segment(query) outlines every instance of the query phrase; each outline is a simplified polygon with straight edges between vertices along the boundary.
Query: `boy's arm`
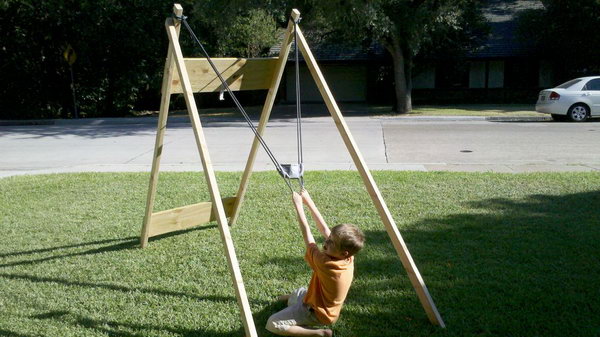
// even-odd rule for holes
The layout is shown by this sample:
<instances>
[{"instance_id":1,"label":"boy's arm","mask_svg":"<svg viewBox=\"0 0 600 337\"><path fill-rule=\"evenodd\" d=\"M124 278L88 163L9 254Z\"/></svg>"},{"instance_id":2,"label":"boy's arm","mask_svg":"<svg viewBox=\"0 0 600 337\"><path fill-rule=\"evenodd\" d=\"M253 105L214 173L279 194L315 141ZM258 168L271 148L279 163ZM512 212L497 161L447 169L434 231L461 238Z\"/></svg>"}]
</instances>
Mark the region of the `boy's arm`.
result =
<instances>
[{"instance_id":1,"label":"boy's arm","mask_svg":"<svg viewBox=\"0 0 600 337\"><path fill-rule=\"evenodd\" d=\"M327 225L320 212L313 201L309 194L306 190L302 190L302 199L309 209L312 217L314 220L319 231L325 239L328 239L330 235L330 230Z\"/></svg>"},{"instance_id":2,"label":"boy's arm","mask_svg":"<svg viewBox=\"0 0 600 337\"><path fill-rule=\"evenodd\" d=\"M302 197L298 193L294 192L293 193L292 197L296 212L301 232L302 232L303 238L306 246L308 247L311 243L315 243L315 240L312 234L305 215L303 206L302 201Z\"/></svg>"}]
</instances>

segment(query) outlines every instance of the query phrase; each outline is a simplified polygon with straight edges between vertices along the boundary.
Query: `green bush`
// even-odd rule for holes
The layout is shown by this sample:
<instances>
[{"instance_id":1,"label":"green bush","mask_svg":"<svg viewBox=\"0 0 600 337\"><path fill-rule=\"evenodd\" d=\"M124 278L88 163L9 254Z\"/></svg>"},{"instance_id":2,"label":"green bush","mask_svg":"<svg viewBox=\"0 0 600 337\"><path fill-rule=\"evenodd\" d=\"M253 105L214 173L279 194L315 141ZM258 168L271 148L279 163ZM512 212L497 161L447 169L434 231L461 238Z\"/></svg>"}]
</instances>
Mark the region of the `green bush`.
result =
<instances>
[{"instance_id":1,"label":"green bush","mask_svg":"<svg viewBox=\"0 0 600 337\"><path fill-rule=\"evenodd\" d=\"M62 55L68 45L72 46L77 56L73 68L79 109L84 117L112 117L128 115L132 110L158 110L161 80L168 42L163 20L171 14L172 2L141 0L122 2L107 0L0 0L0 79L3 84L0 90L0 119L49 118L67 118L73 115L73 101L69 66ZM239 6L227 15L223 15L222 4L212 2L196 7L193 1L179 1L183 6L192 26L211 54L226 53L231 56L243 56L249 51L263 55L266 47L273 43L273 36L264 41L250 41L243 49L240 40L248 34L238 32L237 36L229 36L227 28L234 22L246 29L256 30L257 25L269 26L260 31L275 32L276 21L269 18L268 12L252 9L253 5ZM186 55L192 55L191 40L182 29L182 42ZM206 11L208 5L220 10Z\"/></svg>"},{"instance_id":2,"label":"green bush","mask_svg":"<svg viewBox=\"0 0 600 337\"><path fill-rule=\"evenodd\" d=\"M163 59L167 44L162 23L170 10L171 4L149 0L131 1L124 3L106 0L84 1L57 0L29 1L8 0L0 3L2 17L0 21L2 72L3 87L0 93L1 118L46 118L71 116L72 102L69 67L62 55L67 45L71 45L78 56L73 66L78 101L81 112L88 117L101 116L121 116L137 106L141 108L150 103L147 98L155 98L159 87Z\"/></svg>"}]
</instances>

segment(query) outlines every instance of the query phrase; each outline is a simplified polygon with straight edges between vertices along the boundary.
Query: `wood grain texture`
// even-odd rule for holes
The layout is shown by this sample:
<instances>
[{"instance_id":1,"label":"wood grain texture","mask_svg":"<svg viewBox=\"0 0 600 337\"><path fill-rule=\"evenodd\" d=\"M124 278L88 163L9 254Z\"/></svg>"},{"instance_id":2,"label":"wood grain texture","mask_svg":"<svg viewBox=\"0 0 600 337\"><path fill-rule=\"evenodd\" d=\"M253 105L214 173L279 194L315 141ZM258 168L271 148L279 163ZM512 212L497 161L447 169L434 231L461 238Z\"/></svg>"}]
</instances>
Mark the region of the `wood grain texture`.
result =
<instances>
[{"instance_id":1,"label":"wood grain texture","mask_svg":"<svg viewBox=\"0 0 600 337\"><path fill-rule=\"evenodd\" d=\"M269 89L273 75L278 62L278 58L211 58L216 67L232 91L251 90ZM225 89L206 58L184 58L186 67L193 92L218 92ZM171 82L172 88L172 93L183 93L183 89L178 74L175 74Z\"/></svg>"}]
</instances>

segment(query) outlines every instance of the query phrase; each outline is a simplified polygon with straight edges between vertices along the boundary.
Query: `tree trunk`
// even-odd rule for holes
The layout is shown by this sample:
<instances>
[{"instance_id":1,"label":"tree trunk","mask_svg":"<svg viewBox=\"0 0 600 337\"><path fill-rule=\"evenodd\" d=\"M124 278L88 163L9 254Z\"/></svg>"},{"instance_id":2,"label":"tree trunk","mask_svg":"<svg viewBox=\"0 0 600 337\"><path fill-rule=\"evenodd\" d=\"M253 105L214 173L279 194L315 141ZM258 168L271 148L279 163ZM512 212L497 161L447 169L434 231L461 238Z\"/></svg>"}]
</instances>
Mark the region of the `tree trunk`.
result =
<instances>
[{"instance_id":1,"label":"tree trunk","mask_svg":"<svg viewBox=\"0 0 600 337\"><path fill-rule=\"evenodd\" d=\"M406 62L406 60L401 47L399 41L393 41L392 44L387 46L387 48L392 57L393 64L394 80L395 94L396 98L394 111L400 114L407 113L412 110L411 88L410 69L410 62Z\"/></svg>"},{"instance_id":2,"label":"tree trunk","mask_svg":"<svg viewBox=\"0 0 600 337\"><path fill-rule=\"evenodd\" d=\"M406 87L406 112L412 112L412 58L409 58L405 63L405 67Z\"/></svg>"}]
</instances>

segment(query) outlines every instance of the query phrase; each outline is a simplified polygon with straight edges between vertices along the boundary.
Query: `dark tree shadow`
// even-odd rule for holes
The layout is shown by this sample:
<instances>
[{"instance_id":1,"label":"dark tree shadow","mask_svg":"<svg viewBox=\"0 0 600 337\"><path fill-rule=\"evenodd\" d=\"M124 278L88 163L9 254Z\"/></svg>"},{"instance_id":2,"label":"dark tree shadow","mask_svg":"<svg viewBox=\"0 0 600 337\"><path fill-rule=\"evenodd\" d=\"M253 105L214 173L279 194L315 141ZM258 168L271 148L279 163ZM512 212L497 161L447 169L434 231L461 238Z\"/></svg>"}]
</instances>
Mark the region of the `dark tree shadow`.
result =
<instances>
[{"instance_id":1,"label":"dark tree shadow","mask_svg":"<svg viewBox=\"0 0 600 337\"><path fill-rule=\"evenodd\" d=\"M2 328L0 328L0 336L13 337L31 337L34 335L26 335L14 332L14 331L9 330Z\"/></svg>"},{"instance_id":2,"label":"dark tree shadow","mask_svg":"<svg viewBox=\"0 0 600 337\"><path fill-rule=\"evenodd\" d=\"M124 242L120 242L123 240L118 239L116 240L108 240L108 242L120 241L118 243L77 252L61 254L45 257L35 259L23 260L0 264L0 268L14 267L15 266L32 265L72 257L98 254L102 253L133 249L139 247L139 240L128 240ZM52 252L57 250L77 248L86 246L89 244L82 244L80 245L74 245L66 246L69 248L61 247L45 249L40 249L41 252ZM17 252L16 255L24 255L23 252ZM34 253L26 253L30 255Z\"/></svg>"},{"instance_id":3,"label":"dark tree shadow","mask_svg":"<svg viewBox=\"0 0 600 337\"><path fill-rule=\"evenodd\" d=\"M600 335L600 250L600 190L560 195L539 194L518 198L494 198L464 203L466 211L438 217L427 217L401 227L400 231L448 328L440 329L429 323L386 232L382 229L366 231L367 247L356 259L355 281L340 319L339 336L383 337L388 336L593 336ZM31 318L61 320L115 336L145 336L156 330L183 336L240 336L242 331L222 332L188 329L158 324L136 324L95 320L67 311L51 311ZM199 296L173 290L132 287L15 273L2 273L0 278L43 283L57 283L72 286L100 288L129 293L133 291L159 295L189 297L200 300L227 302L236 305L235 297ZM55 257L26 260L19 264L7 264L2 267L35 264L54 259L137 248L139 244L137 236L120 239L110 239L6 253L3 257L24 256L99 245L103 246L78 252L62 254ZM283 267L282 273L293 277L310 273L300 256L265 258L264 262ZM250 301L261 308L254 313L255 324L261 336L271 336L263 327L269 316L284 307L283 303ZM1 327L0 336L24 336ZM202 230L216 227L211 225L188 230ZM184 231L159 237L181 235Z\"/></svg>"},{"instance_id":4,"label":"dark tree shadow","mask_svg":"<svg viewBox=\"0 0 600 337\"><path fill-rule=\"evenodd\" d=\"M7 257L19 256L24 255L30 255L49 252L52 252L64 249L77 248L88 246L105 244L109 243L125 241L130 241L134 239L134 237L127 237L129 238L99 240L73 244L44 248L35 249L22 251L12 252L0 254L0 258Z\"/></svg>"},{"instance_id":5,"label":"dark tree shadow","mask_svg":"<svg viewBox=\"0 0 600 337\"><path fill-rule=\"evenodd\" d=\"M69 286L92 288L98 288L126 293L137 292L145 293L153 295L180 297L185 297L201 301L205 300L219 302L226 302L233 305L237 304L235 296L199 296L183 292L154 288L131 287L107 283L97 283L78 281L73 281L64 278L50 277L43 277L29 274L5 273L0 273L0 278L11 280L21 280L29 282L42 283L47 283L51 284L56 283Z\"/></svg>"},{"instance_id":6,"label":"dark tree shadow","mask_svg":"<svg viewBox=\"0 0 600 337\"><path fill-rule=\"evenodd\" d=\"M129 238L100 240L81 243L64 245L60 246L7 253L0 255L0 257L10 257L46 253L79 248L90 246L116 242L116 243L82 251L54 255L35 259L23 260L0 264L0 268L27 265L32 265L65 258L98 254L102 253L136 249L140 247L139 237L127 237ZM208 225L204 226L199 226L179 231L162 234L150 238L149 242L157 241L163 239L196 231L212 229L218 227L215 225Z\"/></svg>"},{"instance_id":7,"label":"dark tree shadow","mask_svg":"<svg viewBox=\"0 0 600 337\"><path fill-rule=\"evenodd\" d=\"M254 322L256 327L257 332L259 336L277 336L270 332L265 328L268 318L272 315L281 310L285 308L285 303L281 302L277 302L274 298L273 301L263 306L261 310L257 312L253 313Z\"/></svg>"},{"instance_id":8,"label":"dark tree shadow","mask_svg":"<svg viewBox=\"0 0 600 337\"><path fill-rule=\"evenodd\" d=\"M51 311L43 314L31 316L32 319L44 319L60 321L66 323L76 326L80 326L94 331L102 333L108 336L127 336L142 337L147 336L152 332L167 332L174 335L185 337L196 337L200 336L217 337L225 337L242 336L244 333L242 329L226 333L219 332L200 329L187 329L165 325L155 324L137 324L127 323L110 320L99 320L93 319L66 311ZM135 331L132 334L131 330Z\"/></svg>"},{"instance_id":9,"label":"dark tree shadow","mask_svg":"<svg viewBox=\"0 0 600 337\"><path fill-rule=\"evenodd\" d=\"M383 252L356 259L358 278L381 281L367 287L361 287L358 282L352 289L347 302L362 303L377 303L381 309L372 314L357 310L344 313L346 322L351 323L353 332L361 336L433 335L448 336L484 335L497 336L521 335L556 336L566 335L589 336L600 334L600 284L600 216L600 191L560 195L531 195L522 200L496 198L467 203L472 212L452 214L439 218L427 218L403 228L401 232L448 329L438 329L429 324L386 233L382 231L370 231L366 233L369 250ZM401 299L392 299L383 295L397 287L403 295ZM364 322L387 322L386 328L362 326Z\"/></svg>"}]
</instances>

